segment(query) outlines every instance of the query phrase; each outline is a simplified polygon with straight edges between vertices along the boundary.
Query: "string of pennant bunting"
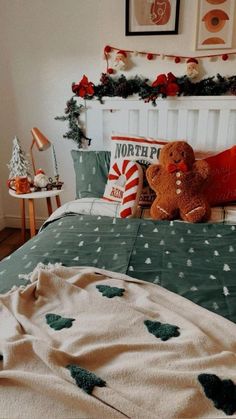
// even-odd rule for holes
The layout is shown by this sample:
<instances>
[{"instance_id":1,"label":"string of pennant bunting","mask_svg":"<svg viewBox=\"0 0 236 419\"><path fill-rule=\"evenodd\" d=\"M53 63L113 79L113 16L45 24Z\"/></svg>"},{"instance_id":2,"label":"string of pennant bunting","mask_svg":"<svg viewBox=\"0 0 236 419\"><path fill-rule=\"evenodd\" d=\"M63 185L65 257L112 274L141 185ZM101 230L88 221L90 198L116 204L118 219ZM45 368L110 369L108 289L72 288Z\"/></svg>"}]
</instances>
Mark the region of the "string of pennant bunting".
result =
<instances>
[{"instance_id":1,"label":"string of pennant bunting","mask_svg":"<svg viewBox=\"0 0 236 419\"><path fill-rule=\"evenodd\" d=\"M183 62L190 62L189 60L207 59L216 58L220 58L224 61L228 60L231 55L236 55L236 51L233 51L225 53L219 53L199 55L195 57L193 57L182 55L168 54L162 53L158 53L143 51L138 51L127 49L121 49L107 44L104 48L104 57L106 61L107 65L107 72L112 74L112 69L109 65L110 54L114 52L116 53L115 62L116 67L116 63L125 58L130 54L134 56L142 56L146 58L146 59L150 61L158 57L162 59L166 58L171 59L177 64Z\"/></svg>"}]
</instances>

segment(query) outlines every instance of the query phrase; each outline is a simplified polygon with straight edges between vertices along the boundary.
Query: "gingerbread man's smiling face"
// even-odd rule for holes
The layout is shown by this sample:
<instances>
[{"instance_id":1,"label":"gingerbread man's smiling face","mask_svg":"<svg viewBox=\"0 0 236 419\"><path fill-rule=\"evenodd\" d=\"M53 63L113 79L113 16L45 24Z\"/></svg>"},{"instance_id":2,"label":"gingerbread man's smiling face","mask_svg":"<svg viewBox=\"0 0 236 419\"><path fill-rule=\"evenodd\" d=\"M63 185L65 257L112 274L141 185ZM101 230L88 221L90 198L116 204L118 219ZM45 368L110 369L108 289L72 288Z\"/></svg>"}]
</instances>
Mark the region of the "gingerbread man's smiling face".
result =
<instances>
[{"instance_id":1,"label":"gingerbread man's smiling face","mask_svg":"<svg viewBox=\"0 0 236 419\"><path fill-rule=\"evenodd\" d=\"M171 164L173 168L176 165L182 165L183 167L184 163L188 169L191 169L193 164L195 160L194 152L191 146L185 142L183 141L175 141L177 142L172 142L169 144L167 144L161 149L159 158L160 164L166 168L171 166Z\"/></svg>"}]
</instances>

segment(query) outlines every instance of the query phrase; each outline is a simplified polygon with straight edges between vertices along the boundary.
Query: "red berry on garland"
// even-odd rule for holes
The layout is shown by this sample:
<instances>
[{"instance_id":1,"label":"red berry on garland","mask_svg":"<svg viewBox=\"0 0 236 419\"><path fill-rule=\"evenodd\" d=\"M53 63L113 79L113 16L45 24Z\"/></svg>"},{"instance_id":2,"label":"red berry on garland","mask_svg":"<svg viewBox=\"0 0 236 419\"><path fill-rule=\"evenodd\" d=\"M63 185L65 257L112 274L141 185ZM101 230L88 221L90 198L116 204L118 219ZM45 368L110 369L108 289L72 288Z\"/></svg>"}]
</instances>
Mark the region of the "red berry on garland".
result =
<instances>
[{"instance_id":1,"label":"red berry on garland","mask_svg":"<svg viewBox=\"0 0 236 419\"><path fill-rule=\"evenodd\" d=\"M114 69L112 68L108 68L107 71L108 74L113 74L114 73Z\"/></svg>"},{"instance_id":2,"label":"red berry on garland","mask_svg":"<svg viewBox=\"0 0 236 419\"><path fill-rule=\"evenodd\" d=\"M223 54L222 57L223 62L224 61L228 60L229 57L228 54Z\"/></svg>"},{"instance_id":3,"label":"red berry on garland","mask_svg":"<svg viewBox=\"0 0 236 419\"><path fill-rule=\"evenodd\" d=\"M152 53L148 53L147 55L147 59L150 60L154 59L153 58L153 54Z\"/></svg>"},{"instance_id":4,"label":"red berry on garland","mask_svg":"<svg viewBox=\"0 0 236 419\"><path fill-rule=\"evenodd\" d=\"M180 57L175 57L175 63L180 63L181 60Z\"/></svg>"},{"instance_id":5,"label":"red berry on garland","mask_svg":"<svg viewBox=\"0 0 236 419\"><path fill-rule=\"evenodd\" d=\"M111 51L111 47L108 45L104 47L104 53L110 53Z\"/></svg>"}]
</instances>

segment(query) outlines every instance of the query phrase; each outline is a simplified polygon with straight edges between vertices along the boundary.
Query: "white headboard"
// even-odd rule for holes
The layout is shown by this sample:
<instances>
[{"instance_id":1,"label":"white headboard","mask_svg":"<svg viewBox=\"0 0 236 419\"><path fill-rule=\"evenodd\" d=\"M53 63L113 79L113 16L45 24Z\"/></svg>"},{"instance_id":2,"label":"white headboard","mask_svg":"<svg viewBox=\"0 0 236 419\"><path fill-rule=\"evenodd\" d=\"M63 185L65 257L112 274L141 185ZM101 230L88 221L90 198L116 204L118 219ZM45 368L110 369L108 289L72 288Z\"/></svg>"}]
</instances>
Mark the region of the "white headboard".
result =
<instances>
[{"instance_id":1,"label":"white headboard","mask_svg":"<svg viewBox=\"0 0 236 419\"><path fill-rule=\"evenodd\" d=\"M101 150L110 150L110 138L111 132L144 136L167 140L185 139L195 148L207 150L218 150L226 148L236 143L236 98L232 96L191 96L187 97L161 99L157 99L155 108L151 103L146 103L138 99L131 99L109 98L105 99L103 104L94 100L85 102L87 110L84 114L86 131L88 137L93 139L90 149Z\"/></svg>"}]
</instances>

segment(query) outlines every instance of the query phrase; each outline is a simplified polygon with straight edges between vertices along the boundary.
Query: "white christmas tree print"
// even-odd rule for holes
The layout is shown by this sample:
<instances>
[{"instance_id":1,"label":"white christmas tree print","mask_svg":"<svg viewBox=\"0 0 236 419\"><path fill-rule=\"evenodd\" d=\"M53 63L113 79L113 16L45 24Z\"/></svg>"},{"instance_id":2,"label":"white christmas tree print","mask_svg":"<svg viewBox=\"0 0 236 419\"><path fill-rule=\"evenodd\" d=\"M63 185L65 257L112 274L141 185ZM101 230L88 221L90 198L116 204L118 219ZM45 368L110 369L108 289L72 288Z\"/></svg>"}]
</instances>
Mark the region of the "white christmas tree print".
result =
<instances>
[{"instance_id":1,"label":"white christmas tree print","mask_svg":"<svg viewBox=\"0 0 236 419\"><path fill-rule=\"evenodd\" d=\"M13 144L12 155L10 162L7 165L10 171L9 175L9 179L18 176L29 176L31 175L30 170L30 164L26 157L24 152L21 147L19 139L16 136L13 140Z\"/></svg>"},{"instance_id":2,"label":"white christmas tree print","mask_svg":"<svg viewBox=\"0 0 236 419\"><path fill-rule=\"evenodd\" d=\"M230 295L228 288L225 286L223 288L223 294L226 296Z\"/></svg>"},{"instance_id":3,"label":"white christmas tree print","mask_svg":"<svg viewBox=\"0 0 236 419\"><path fill-rule=\"evenodd\" d=\"M213 302L213 307L216 311L219 307L218 304L215 302Z\"/></svg>"},{"instance_id":4,"label":"white christmas tree print","mask_svg":"<svg viewBox=\"0 0 236 419\"><path fill-rule=\"evenodd\" d=\"M160 281L160 279L158 275L157 275L154 280L153 283L158 284Z\"/></svg>"}]
</instances>

